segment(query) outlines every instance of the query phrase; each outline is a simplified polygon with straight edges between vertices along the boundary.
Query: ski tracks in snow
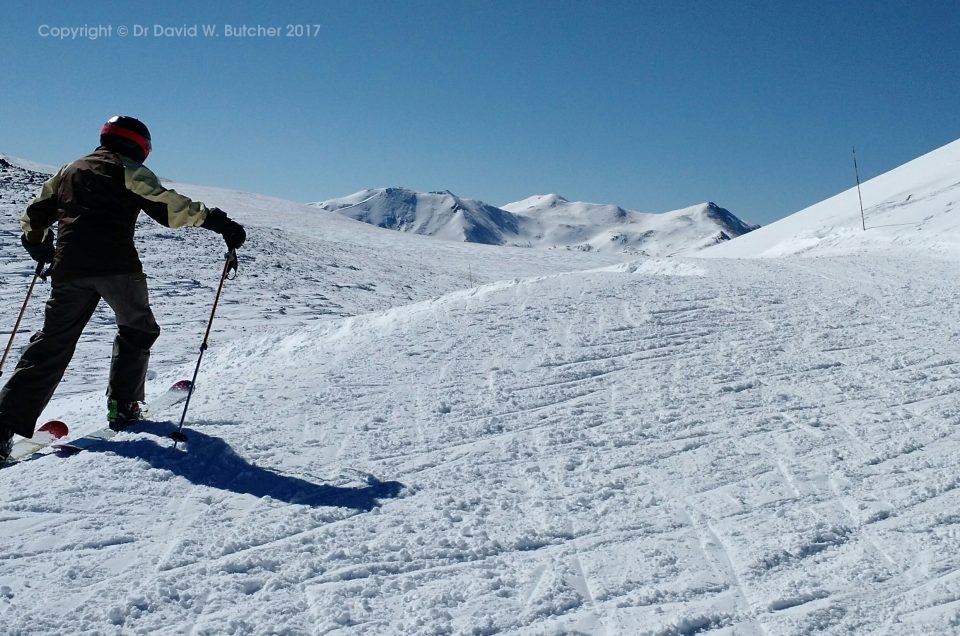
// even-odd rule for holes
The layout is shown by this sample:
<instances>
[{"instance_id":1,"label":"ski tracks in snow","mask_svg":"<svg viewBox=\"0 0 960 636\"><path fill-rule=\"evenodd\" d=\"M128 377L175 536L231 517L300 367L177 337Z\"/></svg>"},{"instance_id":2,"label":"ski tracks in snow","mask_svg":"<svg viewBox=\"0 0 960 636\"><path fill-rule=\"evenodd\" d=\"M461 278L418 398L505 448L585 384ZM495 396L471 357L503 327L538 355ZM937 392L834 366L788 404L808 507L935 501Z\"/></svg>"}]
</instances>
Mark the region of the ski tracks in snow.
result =
<instances>
[{"instance_id":1,"label":"ski tracks in snow","mask_svg":"<svg viewBox=\"0 0 960 636\"><path fill-rule=\"evenodd\" d=\"M6 470L11 478L28 467L37 476L6 500L0 523L10 538L0 566L0 599L13 632L54 633L65 619L85 629L124 632L342 634L728 634L911 633L955 631L960 593L960 479L956 475L960 348L955 339L958 314L957 264L936 263L948 272L888 260L840 259L708 262L685 268L621 268L495 283L376 313L293 329L278 317L276 327L212 350L204 365L222 391L195 395L190 463L146 435L124 435L110 451ZM40 615L26 611L26 579L63 590L63 604ZM404 489L374 502L378 480L396 480ZM68 484L52 502L41 490L62 472Z\"/></svg>"}]
</instances>

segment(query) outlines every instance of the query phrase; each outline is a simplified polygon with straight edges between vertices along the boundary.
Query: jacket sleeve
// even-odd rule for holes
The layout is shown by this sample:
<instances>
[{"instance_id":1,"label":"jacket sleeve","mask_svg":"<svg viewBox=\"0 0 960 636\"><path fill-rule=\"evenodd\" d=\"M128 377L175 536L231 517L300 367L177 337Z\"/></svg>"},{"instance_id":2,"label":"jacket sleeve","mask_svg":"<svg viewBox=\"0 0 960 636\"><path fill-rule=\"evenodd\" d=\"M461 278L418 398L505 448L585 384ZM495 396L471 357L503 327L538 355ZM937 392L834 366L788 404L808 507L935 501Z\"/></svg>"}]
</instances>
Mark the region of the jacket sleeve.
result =
<instances>
[{"instance_id":1,"label":"jacket sleeve","mask_svg":"<svg viewBox=\"0 0 960 636\"><path fill-rule=\"evenodd\" d=\"M20 220L22 229L28 240L32 243L40 243L45 239L49 227L58 221L59 215L59 203L57 195L63 169L61 168L54 176L44 182L40 193L27 207Z\"/></svg>"},{"instance_id":2,"label":"jacket sleeve","mask_svg":"<svg viewBox=\"0 0 960 636\"><path fill-rule=\"evenodd\" d=\"M141 164L124 161L126 188L138 198L144 211L160 224L173 228L202 225L210 211L205 204L193 201L171 189L164 188L155 174L150 170Z\"/></svg>"}]
</instances>

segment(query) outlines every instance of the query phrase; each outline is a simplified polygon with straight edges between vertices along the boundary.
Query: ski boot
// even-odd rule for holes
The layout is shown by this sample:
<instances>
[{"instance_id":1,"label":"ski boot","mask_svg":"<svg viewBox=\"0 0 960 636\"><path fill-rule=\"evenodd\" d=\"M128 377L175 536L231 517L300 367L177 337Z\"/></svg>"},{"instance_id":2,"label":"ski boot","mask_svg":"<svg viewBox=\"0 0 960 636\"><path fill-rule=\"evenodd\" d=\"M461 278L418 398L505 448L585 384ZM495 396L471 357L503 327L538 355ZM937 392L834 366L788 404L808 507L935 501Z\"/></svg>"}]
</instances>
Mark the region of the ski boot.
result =
<instances>
[{"instance_id":1,"label":"ski boot","mask_svg":"<svg viewBox=\"0 0 960 636\"><path fill-rule=\"evenodd\" d=\"M141 409L139 403L135 401L131 402L123 402L113 399L108 399L108 410L107 419L109 424L109 428L118 432L123 430L142 419Z\"/></svg>"},{"instance_id":2,"label":"ski boot","mask_svg":"<svg viewBox=\"0 0 960 636\"><path fill-rule=\"evenodd\" d=\"M10 454L13 444L13 431L0 423L0 462L6 461Z\"/></svg>"}]
</instances>

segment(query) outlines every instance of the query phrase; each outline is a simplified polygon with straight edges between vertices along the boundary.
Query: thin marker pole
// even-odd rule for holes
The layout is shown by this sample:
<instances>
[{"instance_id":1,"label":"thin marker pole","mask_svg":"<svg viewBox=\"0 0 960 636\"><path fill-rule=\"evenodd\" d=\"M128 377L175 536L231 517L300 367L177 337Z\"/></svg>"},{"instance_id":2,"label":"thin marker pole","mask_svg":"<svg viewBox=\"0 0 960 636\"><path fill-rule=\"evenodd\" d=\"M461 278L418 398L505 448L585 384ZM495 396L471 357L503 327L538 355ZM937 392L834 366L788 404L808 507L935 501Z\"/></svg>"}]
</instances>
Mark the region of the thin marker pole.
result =
<instances>
[{"instance_id":1,"label":"thin marker pole","mask_svg":"<svg viewBox=\"0 0 960 636\"><path fill-rule=\"evenodd\" d=\"M853 147L853 158L855 170L857 187L861 213L862 225L863 231L866 231L865 221L865 217L862 199L858 167L857 162L856 156L855 147Z\"/></svg>"}]
</instances>

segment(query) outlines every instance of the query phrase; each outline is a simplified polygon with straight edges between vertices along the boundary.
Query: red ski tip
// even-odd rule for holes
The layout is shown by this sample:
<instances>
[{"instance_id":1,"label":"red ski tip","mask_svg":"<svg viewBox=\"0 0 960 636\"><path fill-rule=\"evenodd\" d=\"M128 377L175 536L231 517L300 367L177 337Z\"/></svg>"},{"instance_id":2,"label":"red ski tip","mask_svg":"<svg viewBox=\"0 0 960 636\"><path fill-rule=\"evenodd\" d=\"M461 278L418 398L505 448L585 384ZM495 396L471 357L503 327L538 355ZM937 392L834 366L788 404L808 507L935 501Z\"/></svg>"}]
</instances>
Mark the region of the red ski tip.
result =
<instances>
[{"instance_id":1,"label":"red ski tip","mask_svg":"<svg viewBox=\"0 0 960 636\"><path fill-rule=\"evenodd\" d=\"M182 380L175 383L172 387L172 389L183 391L189 391L192 386L192 382L189 380Z\"/></svg>"},{"instance_id":2,"label":"red ski tip","mask_svg":"<svg viewBox=\"0 0 960 636\"><path fill-rule=\"evenodd\" d=\"M68 435L69 431L67 424L62 421L57 420L53 420L45 423L36 430L39 432L46 432L56 439L59 439Z\"/></svg>"}]
</instances>

